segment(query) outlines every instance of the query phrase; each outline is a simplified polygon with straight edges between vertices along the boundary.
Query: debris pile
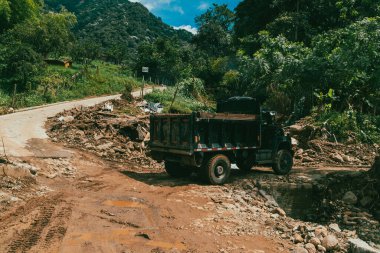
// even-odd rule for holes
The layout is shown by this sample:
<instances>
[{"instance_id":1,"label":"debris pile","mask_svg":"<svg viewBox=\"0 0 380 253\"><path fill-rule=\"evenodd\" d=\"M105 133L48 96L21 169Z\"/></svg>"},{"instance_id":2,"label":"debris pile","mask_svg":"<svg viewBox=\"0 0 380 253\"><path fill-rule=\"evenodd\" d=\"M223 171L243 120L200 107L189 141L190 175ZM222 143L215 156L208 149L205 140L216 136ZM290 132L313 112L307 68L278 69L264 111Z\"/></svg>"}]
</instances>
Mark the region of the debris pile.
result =
<instances>
[{"instance_id":1,"label":"debris pile","mask_svg":"<svg viewBox=\"0 0 380 253\"><path fill-rule=\"evenodd\" d=\"M190 226L193 228L206 228L219 234L228 236L261 235L288 241L292 248L294 253L302 253L347 252L350 246L349 239L355 239L359 241L358 237L377 247L368 237L363 238L353 229L348 229L335 223L329 223L321 224L294 219L287 214L277 203L272 196L257 187L255 180L250 180L246 179L237 181L231 185L220 187L205 187L203 191L189 191L184 194L193 197L198 194L202 196L206 195L210 198L213 204L207 204L201 208L213 211L211 216L195 220ZM279 248L278 252L284 251L284 248ZM380 230L372 230L373 234ZM193 206L199 209L199 206ZM233 250L234 248L225 250Z\"/></svg>"},{"instance_id":2,"label":"debris pile","mask_svg":"<svg viewBox=\"0 0 380 253\"><path fill-rule=\"evenodd\" d=\"M355 230L362 239L380 244L380 185L380 179L373 176L372 170L368 172L345 173L333 173L326 176L320 184L321 188L321 196L324 196L321 202L320 210L318 212L325 215L325 219L339 223L346 229ZM378 231L377 233L373 231Z\"/></svg>"},{"instance_id":3,"label":"debris pile","mask_svg":"<svg viewBox=\"0 0 380 253\"><path fill-rule=\"evenodd\" d=\"M108 160L122 162L128 162L141 165L146 168L161 169L161 165L157 163L147 155L147 144L150 138L149 129L149 114L143 112L136 106L136 102L128 102L124 100L114 100L91 107L82 107L63 112L50 119L48 123L48 133L53 141L62 142L66 143L73 147L84 149L94 153Z\"/></svg>"},{"instance_id":4,"label":"debris pile","mask_svg":"<svg viewBox=\"0 0 380 253\"><path fill-rule=\"evenodd\" d=\"M337 166L335 165L354 166L370 166L377 152L377 145L357 143L353 141L343 144L336 141L335 137L328 132L325 128L316 126L307 119L304 119L286 129L292 138L292 143L294 148L295 154L294 156L296 165L302 164L313 165L330 165Z\"/></svg>"}]
</instances>

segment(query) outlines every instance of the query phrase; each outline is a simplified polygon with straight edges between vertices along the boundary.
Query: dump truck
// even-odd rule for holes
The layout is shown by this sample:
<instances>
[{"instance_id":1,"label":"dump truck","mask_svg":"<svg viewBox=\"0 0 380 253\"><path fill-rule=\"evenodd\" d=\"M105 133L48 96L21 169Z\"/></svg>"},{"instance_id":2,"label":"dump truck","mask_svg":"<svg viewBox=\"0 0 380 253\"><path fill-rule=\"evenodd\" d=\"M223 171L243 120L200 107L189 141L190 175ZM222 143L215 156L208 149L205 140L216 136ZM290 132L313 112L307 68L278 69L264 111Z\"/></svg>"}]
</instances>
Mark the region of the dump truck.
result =
<instances>
[{"instance_id":1,"label":"dump truck","mask_svg":"<svg viewBox=\"0 0 380 253\"><path fill-rule=\"evenodd\" d=\"M152 157L159 162L164 161L167 173L174 177L189 177L195 170L207 183L218 185L223 184L228 180L231 170L231 164L236 164L238 168L244 172L248 172L256 165L270 165L276 174L283 175L290 173L293 163L293 155L290 137L285 135L281 127L275 123L275 112L263 110L255 99L250 97L233 97L223 102L218 103L216 113L202 112L194 112L190 114L151 114L150 119L150 140L149 144Z\"/></svg>"}]
</instances>

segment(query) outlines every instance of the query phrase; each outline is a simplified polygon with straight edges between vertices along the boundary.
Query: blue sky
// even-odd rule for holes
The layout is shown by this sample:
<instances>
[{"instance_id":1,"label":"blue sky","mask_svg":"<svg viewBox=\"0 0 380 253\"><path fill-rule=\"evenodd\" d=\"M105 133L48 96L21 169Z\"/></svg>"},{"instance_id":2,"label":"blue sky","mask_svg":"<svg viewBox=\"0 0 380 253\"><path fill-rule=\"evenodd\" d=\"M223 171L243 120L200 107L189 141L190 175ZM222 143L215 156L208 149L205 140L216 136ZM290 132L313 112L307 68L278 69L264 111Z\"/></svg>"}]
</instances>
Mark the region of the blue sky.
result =
<instances>
[{"instance_id":1,"label":"blue sky","mask_svg":"<svg viewBox=\"0 0 380 253\"><path fill-rule=\"evenodd\" d=\"M149 9L152 13L159 17L161 17L164 22L176 28L182 28L190 31L194 33L195 31L195 25L194 18L199 15L206 11L213 3L222 4L228 4L229 8L233 10L238 4L241 0L129 0L132 2L139 2Z\"/></svg>"}]
</instances>

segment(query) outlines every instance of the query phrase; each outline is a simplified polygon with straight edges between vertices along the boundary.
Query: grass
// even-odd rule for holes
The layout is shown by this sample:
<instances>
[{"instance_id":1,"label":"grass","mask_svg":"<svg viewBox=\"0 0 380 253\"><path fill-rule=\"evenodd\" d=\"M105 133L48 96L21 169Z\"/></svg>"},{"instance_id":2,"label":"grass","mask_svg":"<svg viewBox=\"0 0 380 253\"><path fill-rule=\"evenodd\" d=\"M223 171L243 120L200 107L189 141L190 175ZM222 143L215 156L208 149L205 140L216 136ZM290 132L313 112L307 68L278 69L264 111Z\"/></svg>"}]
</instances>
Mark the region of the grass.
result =
<instances>
[{"instance_id":1,"label":"grass","mask_svg":"<svg viewBox=\"0 0 380 253\"><path fill-rule=\"evenodd\" d=\"M190 113L193 111L212 111L214 106L208 102L204 102L200 101L193 97L189 97L182 94L182 93L178 92L175 102L174 102L170 112L177 113ZM169 112L170 108L174 95L175 91L175 87L170 87L165 90L161 91L155 90L151 93L144 96L144 98L148 101L156 103L161 103L164 107L164 112Z\"/></svg>"},{"instance_id":2,"label":"grass","mask_svg":"<svg viewBox=\"0 0 380 253\"><path fill-rule=\"evenodd\" d=\"M72 68L64 68L60 66L48 66L43 74L34 80L38 87L36 90L30 91L16 95L16 102L12 107L20 108L40 105L64 101L79 99L92 96L109 95L121 93L125 90L127 86L133 89L140 86L140 82L132 77L131 78L130 72L117 65L96 61L87 66L77 64L73 64ZM11 95L0 91L0 110L12 106L12 100Z\"/></svg>"}]
</instances>

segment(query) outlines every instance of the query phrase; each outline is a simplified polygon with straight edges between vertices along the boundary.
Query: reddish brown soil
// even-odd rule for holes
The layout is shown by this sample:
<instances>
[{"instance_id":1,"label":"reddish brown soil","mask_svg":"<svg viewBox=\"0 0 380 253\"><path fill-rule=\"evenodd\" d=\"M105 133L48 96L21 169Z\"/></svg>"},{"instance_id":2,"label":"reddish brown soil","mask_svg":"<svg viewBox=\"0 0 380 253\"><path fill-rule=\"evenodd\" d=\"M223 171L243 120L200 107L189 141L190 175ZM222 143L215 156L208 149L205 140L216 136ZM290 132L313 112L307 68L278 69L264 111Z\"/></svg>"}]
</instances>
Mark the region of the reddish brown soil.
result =
<instances>
[{"instance_id":1,"label":"reddish brown soil","mask_svg":"<svg viewBox=\"0 0 380 253\"><path fill-rule=\"evenodd\" d=\"M283 241L259 234L235 236L221 234L218 230L208 227L193 226L196 220L201 220L213 215L212 205L216 205L207 194L208 189L219 190L208 186L198 184L193 181L171 179L164 173L137 173L128 171L129 165L106 162L93 155L78 151L73 155L72 164L78 169L75 178L56 177L52 179L42 176L37 177L38 184L47 186L53 190L40 197L35 197L25 202L16 202L0 215L0 252L143 252L273 252L289 252L291 245ZM235 225L227 219L215 221L216 225L233 229ZM31 158L29 162L42 169L46 164L44 159ZM226 210L224 216L234 215ZM258 222L257 231L263 229ZM201 193L192 195L194 191Z\"/></svg>"}]
</instances>

